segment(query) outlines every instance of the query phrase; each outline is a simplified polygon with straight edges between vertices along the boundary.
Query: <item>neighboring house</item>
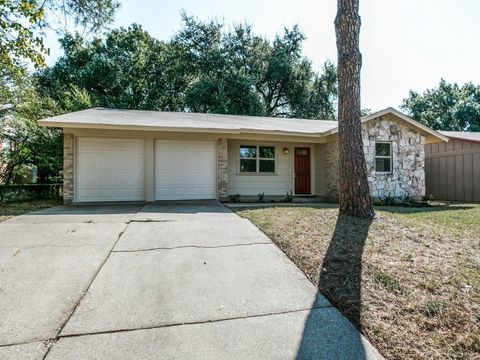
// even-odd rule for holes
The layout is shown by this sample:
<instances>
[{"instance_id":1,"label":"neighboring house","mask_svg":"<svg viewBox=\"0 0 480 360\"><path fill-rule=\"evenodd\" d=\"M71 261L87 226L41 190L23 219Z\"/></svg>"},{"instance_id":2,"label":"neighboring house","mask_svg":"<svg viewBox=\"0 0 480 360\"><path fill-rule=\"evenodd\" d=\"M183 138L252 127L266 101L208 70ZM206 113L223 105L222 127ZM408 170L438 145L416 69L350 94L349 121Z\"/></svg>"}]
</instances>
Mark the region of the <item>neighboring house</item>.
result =
<instances>
[{"instance_id":1,"label":"neighboring house","mask_svg":"<svg viewBox=\"0 0 480 360\"><path fill-rule=\"evenodd\" d=\"M256 197L260 193L270 196L282 196L291 191L297 196L314 196L335 201L338 196L338 144L337 121L292 119L206 114L121 110L95 108L40 120L39 125L64 128L64 202L181 200L186 199L223 199L234 194ZM424 144L447 141L446 137L415 121L394 109L389 108L362 119L364 145L370 185L373 197L396 196L422 197L425 193Z\"/></svg>"},{"instance_id":2,"label":"neighboring house","mask_svg":"<svg viewBox=\"0 0 480 360\"><path fill-rule=\"evenodd\" d=\"M426 194L438 200L464 201L471 202L480 202L480 132L469 132L439 131L450 139L447 143L428 144L425 146L426 158Z\"/></svg>"}]
</instances>

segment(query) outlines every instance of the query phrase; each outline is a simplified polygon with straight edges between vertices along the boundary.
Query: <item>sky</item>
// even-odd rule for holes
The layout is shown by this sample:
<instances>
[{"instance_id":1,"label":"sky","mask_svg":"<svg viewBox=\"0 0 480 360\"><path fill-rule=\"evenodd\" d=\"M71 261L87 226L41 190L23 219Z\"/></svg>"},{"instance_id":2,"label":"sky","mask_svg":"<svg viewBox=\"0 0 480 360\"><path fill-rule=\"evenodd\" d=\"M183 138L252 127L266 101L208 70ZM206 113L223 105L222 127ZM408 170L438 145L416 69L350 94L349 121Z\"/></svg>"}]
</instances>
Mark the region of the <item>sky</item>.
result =
<instances>
[{"instance_id":1,"label":"sky","mask_svg":"<svg viewBox=\"0 0 480 360\"><path fill-rule=\"evenodd\" d=\"M438 85L441 78L449 82L463 83L467 82L480 83L480 0L360 0L360 13L362 21L360 45L363 60L361 89L362 107L376 111L390 106L398 108L411 89L420 92ZM302 52L312 61L318 71L326 60L336 63L336 50L334 20L336 12L336 0L153 0L121 0L121 6L111 27L127 27L133 23L138 23L153 36L161 40L168 40L181 26L180 12L184 10L202 20L214 18L221 19L227 24L248 22L252 25L255 32L272 39L286 28L297 24L307 38ZM46 60L51 65L62 54L54 34L49 34L45 44L51 48L51 54Z\"/></svg>"}]
</instances>

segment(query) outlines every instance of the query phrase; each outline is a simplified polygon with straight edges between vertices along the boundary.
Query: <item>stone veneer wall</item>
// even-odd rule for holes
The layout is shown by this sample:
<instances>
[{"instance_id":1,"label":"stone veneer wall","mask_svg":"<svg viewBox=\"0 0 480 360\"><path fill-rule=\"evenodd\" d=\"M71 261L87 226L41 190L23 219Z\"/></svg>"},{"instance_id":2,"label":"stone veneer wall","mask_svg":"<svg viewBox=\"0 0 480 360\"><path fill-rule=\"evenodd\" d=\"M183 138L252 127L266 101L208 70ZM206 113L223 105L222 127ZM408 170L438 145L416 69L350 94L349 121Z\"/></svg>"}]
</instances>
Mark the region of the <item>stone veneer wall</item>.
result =
<instances>
[{"instance_id":1,"label":"stone veneer wall","mask_svg":"<svg viewBox=\"0 0 480 360\"><path fill-rule=\"evenodd\" d=\"M227 190L228 180L228 140L225 138L220 138L217 142L217 193L219 199L226 198L228 194Z\"/></svg>"},{"instance_id":2,"label":"stone veneer wall","mask_svg":"<svg viewBox=\"0 0 480 360\"><path fill-rule=\"evenodd\" d=\"M373 198L382 198L387 196L398 197L408 196L418 198L425 194L425 154L424 149L425 137L409 128L393 118L386 116L362 124L362 135L370 189ZM329 200L338 200L338 139L326 145L327 193ZM375 145L376 141L390 142L392 146L392 173L375 173Z\"/></svg>"},{"instance_id":3,"label":"stone veneer wall","mask_svg":"<svg viewBox=\"0 0 480 360\"><path fill-rule=\"evenodd\" d=\"M63 200L64 204L69 204L73 201L74 193L74 138L73 134L64 133L64 142L63 165Z\"/></svg>"},{"instance_id":4,"label":"stone veneer wall","mask_svg":"<svg viewBox=\"0 0 480 360\"><path fill-rule=\"evenodd\" d=\"M407 196L419 198L425 195L425 152L424 148L425 142L425 137L417 132L413 131L402 123L387 116L384 116L366 123L363 125L362 134L368 174L368 179L372 196L378 198L389 196L396 197L402 197ZM386 141L391 143L392 149L392 173L375 173L375 141Z\"/></svg>"}]
</instances>

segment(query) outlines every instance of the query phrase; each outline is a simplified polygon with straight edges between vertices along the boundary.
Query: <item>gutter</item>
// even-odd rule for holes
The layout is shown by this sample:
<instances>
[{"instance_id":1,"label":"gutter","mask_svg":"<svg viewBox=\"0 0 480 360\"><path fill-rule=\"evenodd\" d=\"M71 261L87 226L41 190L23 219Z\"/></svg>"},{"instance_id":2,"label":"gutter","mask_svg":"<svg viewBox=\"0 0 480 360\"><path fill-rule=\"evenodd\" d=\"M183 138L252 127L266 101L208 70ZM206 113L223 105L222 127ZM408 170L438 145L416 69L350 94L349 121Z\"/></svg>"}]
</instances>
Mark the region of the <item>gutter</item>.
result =
<instances>
[{"instance_id":1,"label":"gutter","mask_svg":"<svg viewBox=\"0 0 480 360\"><path fill-rule=\"evenodd\" d=\"M294 131L270 130L261 130L244 128L234 129L203 128L181 127L162 127L142 125L121 125L103 124L99 123L93 124L69 123L44 120L39 120L37 123L41 126L48 127L52 127L68 129L93 129L116 130L126 130L149 131L180 132L205 133L234 134L246 134L244 133L252 134L275 135L313 137L325 137L327 133L309 133Z\"/></svg>"}]
</instances>

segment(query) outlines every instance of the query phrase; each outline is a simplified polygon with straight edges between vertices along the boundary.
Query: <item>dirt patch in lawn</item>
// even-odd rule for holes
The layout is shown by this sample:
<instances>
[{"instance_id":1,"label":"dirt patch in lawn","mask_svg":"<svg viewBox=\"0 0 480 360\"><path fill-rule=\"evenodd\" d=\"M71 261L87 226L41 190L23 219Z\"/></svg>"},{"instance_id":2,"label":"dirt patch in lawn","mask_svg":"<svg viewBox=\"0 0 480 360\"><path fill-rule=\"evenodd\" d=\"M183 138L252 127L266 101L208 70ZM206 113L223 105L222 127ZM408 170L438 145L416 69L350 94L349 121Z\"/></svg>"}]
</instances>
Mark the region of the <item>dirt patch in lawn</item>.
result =
<instances>
[{"instance_id":1,"label":"dirt patch in lawn","mask_svg":"<svg viewBox=\"0 0 480 360\"><path fill-rule=\"evenodd\" d=\"M234 210L241 216L249 219L270 237L297 265L328 299L352 321L370 340L385 357L391 359L480 359L480 205L446 205L429 208L377 208L377 218L372 221L337 216L337 209L331 206L319 207L278 207Z\"/></svg>"},{"instance_id":2,"label":"dirt patch in lawn","mask_svg":"<svg viewBox=\"0 0 480 360\"><path fill-rule=\"evenodd\" d=\"M26 213L43 209L51 207L60 205L62 201L49 199L50 200L34 200L28 201L14 202L0 203L0 222L4 221L12 217L20 215Z\"/></svg>"}]
</instances>

